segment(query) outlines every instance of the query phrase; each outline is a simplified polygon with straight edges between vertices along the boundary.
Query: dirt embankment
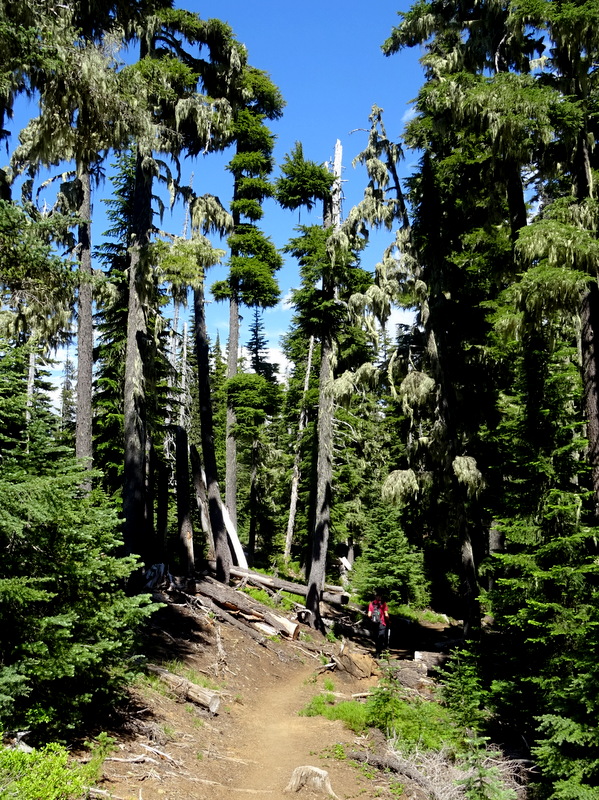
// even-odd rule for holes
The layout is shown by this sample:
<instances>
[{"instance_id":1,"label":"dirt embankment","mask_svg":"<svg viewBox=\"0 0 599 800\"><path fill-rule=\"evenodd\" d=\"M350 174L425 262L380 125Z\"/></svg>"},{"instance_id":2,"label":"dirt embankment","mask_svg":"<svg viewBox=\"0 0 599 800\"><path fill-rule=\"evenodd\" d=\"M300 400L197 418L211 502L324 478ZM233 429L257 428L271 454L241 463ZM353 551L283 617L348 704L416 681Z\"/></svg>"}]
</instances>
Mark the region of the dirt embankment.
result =
<instances>
[{"instance_id":1,"label":"dirt embankment","mask_svg":"<svg viewBox=\"0 0 599 800\"><path fill-rule=\"evenodd\" d=\"M323 687L325 679L337 694L349 698L354 693L366 693L377 682L376 674L358 679L340 671L322 674L320 648L333 652L337 647L314 634L312 642L269 641L267 649L235 629L204 617L203 621L181 608L171 607L162 612L150 644L150 657L157 662L174 659L200 674L210 677L223 691L220 711L216 716L145 682L134 691L125 727L114 731L119 748L105 764L105 774L96 796L125 800L223 800L236 797L276 800L291 796L306 800L326 795L308 786L289 794L284 794L296 767L309 765L327 771L332 791L342 800L358 797L392 798L397 795L396 780L373 770L336 757L347 750L380 748L380 738L373 734L358 737L340 723L298 714Z\"/></svg>"}]
</instances>

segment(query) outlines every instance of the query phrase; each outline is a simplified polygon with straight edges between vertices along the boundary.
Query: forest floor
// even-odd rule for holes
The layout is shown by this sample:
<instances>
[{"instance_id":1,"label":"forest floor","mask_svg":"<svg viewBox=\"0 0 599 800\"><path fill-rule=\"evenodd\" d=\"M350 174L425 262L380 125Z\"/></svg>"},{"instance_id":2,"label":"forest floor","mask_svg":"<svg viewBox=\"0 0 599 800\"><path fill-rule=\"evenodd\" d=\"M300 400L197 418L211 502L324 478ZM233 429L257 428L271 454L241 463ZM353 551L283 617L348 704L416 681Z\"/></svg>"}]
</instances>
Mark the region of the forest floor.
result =
<instances>
[{"instance_id":1,"label":"forest floor","mask_svg":"<svg viewBox=\"0 0 599 800\"><path fill-rule=\"evenodd\" d=\"M338 721L299 715L313 697L328 688L338 697L350 699L353 694L369 692L381 675L367 638L343 646L358 654L363 671L373 673L360 678L339 670L323 672L323 661L339 652L341 641L331 641L303 626L300 640L268 640L265 648L236 628L190 611L186 606L170 605L158 612L148 644L147 659L179 674L202 676L223 694L218 715L179 698L156 681L143 680L133 688L125 717L109 734L116 739L116 748L104 766L103 778L93 796L127 800L223 800L236 797L275 800L293 796L301 800L323 798L327 794L306 785L294 794L285 793L295 768L308 765L327 771L332 791L341 800L353 798L424 798L424 793L401 777L386 774L340 756L349 750L385 754L385 738L376 730L358 736ZM392 650L390 658L413 658L413 650ZM426 632L434 638L443 636L443 626L434 626Z\"/></svg>"}]
</instances>

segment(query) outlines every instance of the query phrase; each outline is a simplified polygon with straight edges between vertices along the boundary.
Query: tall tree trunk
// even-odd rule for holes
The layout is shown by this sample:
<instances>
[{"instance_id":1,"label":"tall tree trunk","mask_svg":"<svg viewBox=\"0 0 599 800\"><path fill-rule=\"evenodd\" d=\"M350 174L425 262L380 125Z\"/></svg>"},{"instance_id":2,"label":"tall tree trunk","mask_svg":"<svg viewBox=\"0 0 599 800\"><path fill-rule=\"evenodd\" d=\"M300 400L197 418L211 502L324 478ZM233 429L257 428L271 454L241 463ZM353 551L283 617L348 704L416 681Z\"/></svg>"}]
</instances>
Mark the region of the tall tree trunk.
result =
<instances>
[{"instance_id":1,"label":"tall tree trunk","mask_svg":"<svg viewBox=\"0 0 599 800\"><path fill-rule=\"evenodd\" d=\"M307 599L306 608L311 611L310 626L321 629L322 623L320 613L320 601L325 582L326 570L326 560L329 538L332 483L333 405L333 372L332 368L333 344L331 335L326 332L321 341L321 360L320 365L318 419L317 430L318 443L316 503Z\"/></svg>"},{"instance_id":2,"label":"tall tree trunk","mask_svg":"<svg viewBox=\"0 0 599 800\"><path fill-rule=\"evenodd\" d=\"M598 364L599 352L596 332L599 328L599 288L597 281L593 281L589 286L582 302L581 315L581 336L584 402L587 428L588 450L588 459L591 470L594 515L596 523L599 523L599 399L598 385L599 373Z\"/></svg>"},{"instance_id":3,"label":"tall tree trunk","mask_svg":"<svg viewBox=\"0 0 599 800\"><path fill-rule=\"evenodd\" d=\"M166 461L164 452L156 456L157 464L156 528L156 563L166 563L168 557L167 550L168 518L169 494L169 468Z\"/></svg>"},{"instance_id":4,"label":"tall tree trunk","mask_svg":"<svg viewBox=\"0 0 599 800\"><path fill-rule=\"evenodd\" d=\"M211 398L209 368L209 345L206 326L203 288L194 288L195 339L198 374L198 387L200 414L202 452L206 478L206 488L210 522L214 541L218 580L228 583L230 577L231 559L218 482L217 467L214 446L214 431Z\"/></svg>"},{"instance_id":5,"label":"tall tree trunk","mask_svg":"<svg viewBox=\"0 0 599 800\"><path fill-rule=\"evenodd\" d=\"M202 467L200 457L196 447L192 444L190 448L190 456L192 468L192 475L197 504L199 509L202 528L206 536L207 544L207 560L212 561L216 560L214 541L209 516L206 484L205 473Z\"/></svg>"},{"instance_id":6,"label":"tall tree trunk","mask_svg":"<svg viewBox=\"0 0 599 800\"><path fill-rule=\"evenodd\" d=\"M188 438L186 430L181 426L176 427L176 472L178 528L181 560L181 565L185 575L189 576L193 574L194 563L193 528L191 517L189 482L189 469Z\"/></svg>"},{"instance_id":7,"label":"tall tree trunk","mask_svg":"<svg viewBox=\"0 0 599 800\"><path fill-rule=\"evenodd\" d=\"M285 561L290 558L291 548L295 523L299 490L301 451L301 442L302 436L307 424L307 417L306 398L308 393L314 345L314 336L310 336L309 345L305 377L304 382L302 400L302 405L298 427L298 433L295 448L291 488L290 504L285 543L284 554Z\"/></svg>"},{"instance_id":8,"label":"tall tree trunk","mask_svg":"<svg viewBox=\"0 0 599 800\"><path fill-rule=\"evenodd\" d=\"M323 325L321 336L321 349L317 435L317 472L316 501L312 542L312 551L309 575L306 608L312 612L310 616L310 626L321 629L323 628L320 612L320 601L324 588L326 573L326 561L330 530L330 521L332 494L332 463L334 406L333 397L333 366L334 344L331 331ZM336 179L332 187L330 200L325 201L323 217L325 229L332 226L337 230L341 221L341 166L342 154L341 143L337 139L333 171ZM334 264L324 266L322 288L322 298L325 305L333 301L337 292L334 274Z\"/></svg>"},{"instance_id":9,"label":"tall tree trunk","mask_svg":"<svg viewBox=\"0 0 599 800\"><path fill-rule=\"evenodd\" d=\"M233 432L236 422L235 412L227 399L226 424L226 467L225 500L232 524L237 530L237 444ZM227 368L227 379L233 378L237 373L238 367L239 335L239 305L235 291L230 298L229 315L229 330Z\"/></svg>"},{"instance_id":10,"label":"tall tree trunk","mask_svg":"<svg viewBox=\"0 0 599 800\"><path fill-rule=\"evenodd\" d=\"M135 553L145 557L145 492L146 412L143 349L147 333L146 317L142 302L141 287L143 283L143 257L147 248L152 217L151 206L151 178L145 174L142 154L138 151L136 164L132 242L129 266L129 294L127 320L124 390L124 420L125 452L123 490L124 542L127 553Z\"/></svg>"},{"instance_id":11,"label":"tall tree trunk","mask_svg":"<svg viewBox=\"0 0 599 800\"><path fill-rule=\"evenodd\" d=\"M257 499L258 454L259 444L257 438L252 441L251 458L250 493L250 518L248 544L248 562L251 567L254 562L257 533L256 517Z\"/></svg>"},{"instance_id":12,"label":"tall tree trunk","mask_svg":"<svg viewBox=\"0 0 599 800\"><path fill-rule=\"evenodd\" d=\"M93 326L92 305L93 301L91 279L92 273L91 250L91 184L89 170L87 164L79 164L78 175L82 193L82 198L78 213L81 220L78 227L78 247L79 269L82 277L79 282L77 339L78 345L77 374L77 402L75 443L76 457L85 460L85 468L92 469L92 387L93 365Z\"/></svg>"}]
</instances>

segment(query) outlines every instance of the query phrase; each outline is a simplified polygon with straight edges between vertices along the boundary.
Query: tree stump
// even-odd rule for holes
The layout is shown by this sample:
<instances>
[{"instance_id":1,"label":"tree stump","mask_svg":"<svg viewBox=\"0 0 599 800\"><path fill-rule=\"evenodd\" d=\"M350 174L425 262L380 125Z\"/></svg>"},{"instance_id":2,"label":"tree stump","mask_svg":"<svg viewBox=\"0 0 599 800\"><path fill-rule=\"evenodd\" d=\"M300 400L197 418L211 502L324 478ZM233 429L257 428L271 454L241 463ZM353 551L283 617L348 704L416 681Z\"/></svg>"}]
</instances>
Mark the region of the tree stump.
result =
<instances>
[{"instance_id":1,"label":"tree stump","mask_svg":"<svg viewBox=\"0 0 599 800\"><path fill-rule=\"evenodd\" d=\"M297 792L305 786L308 789L326 794L334 798L339 799L332 789L327 771L317 767L306 765L295 768L289 783L284 791L287 792Z\"/></svg>"}]
</instances>

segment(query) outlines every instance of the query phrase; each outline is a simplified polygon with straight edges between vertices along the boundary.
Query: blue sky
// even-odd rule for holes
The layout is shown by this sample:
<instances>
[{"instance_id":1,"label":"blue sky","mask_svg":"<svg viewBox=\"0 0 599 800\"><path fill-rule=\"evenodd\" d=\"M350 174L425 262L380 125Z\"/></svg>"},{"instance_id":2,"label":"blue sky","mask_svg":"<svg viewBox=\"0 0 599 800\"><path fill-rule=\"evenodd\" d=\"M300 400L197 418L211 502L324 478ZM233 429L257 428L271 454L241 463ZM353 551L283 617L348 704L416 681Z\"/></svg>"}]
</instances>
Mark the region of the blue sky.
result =
<instances>
[{"instance_id":1,"label":"blue sky","mask_svg":"<svg viewBox=\"0 0 599 800\"><path fill-rule=\"evenodd\" d=\"M399 4L393 0L379 0L371 6L361 0L304 0L301 4L277 0L200 0L190 0L178 4L207 18L216 16L230 24L238 40L247 46L249 63L267 72L280 89L287 104L282 119L270 125L277 138L275 157L279 164L297 141L302 141L305 157L319 162L332 161L336 139L343 145L343 207L345 212L361 199L365 180L363 172L352 167L350 162L365 144L369 113L373 104L383 107L388 136L398 139L422 80L422 71L418 60L421 53L416 49L385 58L380 47L399 20L396 12L410 8L406 1ZM298 214L278 209L273 202L266 202L262 227L279 248L289 241L299 220ZM211 166L198 164L194 172L195 190L215 192L225 202L230 191L229 175L222 183L222 171L210 156ZM276 347L292 316L283 302L277 309L266 312L264 320L271 346ZM289 257L279 276L283 297L298 285L297 266ZM365 255L362 266L373 269L389 239L387 235L375 236ZM209 322L220 331L222 341L226 340L227 310L223 306L210 309ZM301 223L318 222L317 216L310 218L302 211ZM215 267L212 280L225 273L221 268ZM401 170L406 175L411 166L408 157Z\"/></svg>"},{"instance_id":2,"label":"blue sky","mask_svg":"<svg viewBox=\"0 0 599 800\"><path fill-rule=\"evenodd\" d=\"M274 0L175 0L175 4L197 13L204 18L217 17L229 22L238 40L247 46L249 63L269 73L287 102L282 118L270 125L277 138L275 158L278 165L298 140L303 144L305 157L319 162L332 161L337 138L343 146L343 212L347 212L361 198L366 178L362 170L351 167L351 161L365 144L369 113L373 104L383 107L388 136L398 140L422 80L418 48L387 58L382 54L381 46L399 19L396 12L410 8L406 0L379 0L371 6L359 0L304 0L301 4ZM231 176L224 168L232 153L206 156L185 164L186 174L193 174L193 187L197 193L215 193L228 206L232 188ZM274 360L279 360L278 346L293 313L285 299L298 284L297 264L288 256L279 276L283 299L276 308L267 311L263 320ZM280 248L293 236L297 223L319 223L318 213L294 213L282 210L271 199L266 203L262 228ZM225 304L210 303L206 312L211 339L219 332L222 344L226 342L228 330L228 310ZM112 187L107 180L95 194L92 234L96 246L105 227L101 199ZM363 258L363 267L373 270L391 236L387 233L374 236ZM26 122L28 116L37 114L36 106L21 100L12 125L15 134ZM160 223L162 228L176 234L182 233L183 216L180 208ZM241 333L241 343L247 342L252 310L245 310ZM208 284L226 276L226 266L215 266L208 275ZM415 157L409 154L400 170L407 175ZM14 136L9 146L18 144Z\"/></svg>"}]
</instances>

